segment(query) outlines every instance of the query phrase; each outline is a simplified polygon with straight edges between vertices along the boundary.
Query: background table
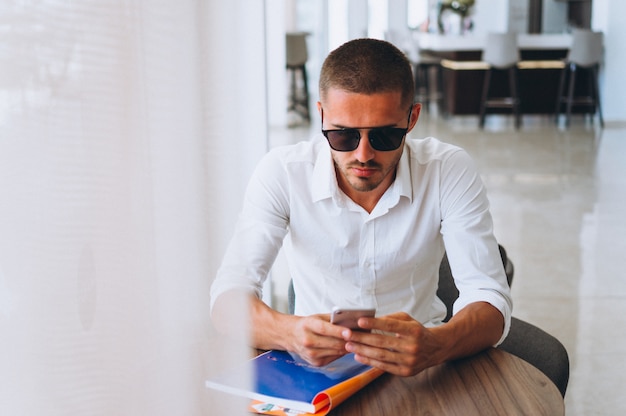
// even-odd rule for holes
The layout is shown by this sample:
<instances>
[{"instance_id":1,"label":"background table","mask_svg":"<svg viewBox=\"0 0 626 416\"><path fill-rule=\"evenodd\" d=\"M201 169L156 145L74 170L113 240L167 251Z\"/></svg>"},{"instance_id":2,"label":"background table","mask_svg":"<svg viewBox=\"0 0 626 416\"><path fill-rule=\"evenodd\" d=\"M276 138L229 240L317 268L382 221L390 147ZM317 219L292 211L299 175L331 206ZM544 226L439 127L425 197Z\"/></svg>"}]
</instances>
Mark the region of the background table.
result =
<instances>
[{"instance_id":1,"label":"background table","mask_svg":"<svg viewBox=\"0 0 626 416\"><path fill-rule=\"evenodd\" d=\"M560 415L564 415L564 401L556 386L540 371L526 362L506 352L496 349L489 349L471 358L458 360L430 368L413 377L400 377L386 374L374 381L329 414L335 416L432 415Z\"/></svg>"},{"instance_id":2,"label":"background table","mask_svg":"<svg viewBox=\"0 0 626 416\"><path fill-rule=\"evenodd\" d=\"M420 34L418 40L418 51L446 60L449 65L443 65L442 76L443 76L444 114L453 115L479 115L484 77L484 62L480 62L487 37L477 35L463 36L428 34ZM554 114L557 102L558 88L564 59L567 55L572 41L570 34L519 34L517 40L520 53L520 59L526 63L520 70L518 76L518 88L522 114ZM497 72L492 79L492 96L500 96L508 94L508 77ZM587 77L576 81L577 91L587 90ZM490 109L490 113L502 112L510 115L510 109ZM576 106L575 112L588 111L585 106Z\"/></svg>"}]
</instances>

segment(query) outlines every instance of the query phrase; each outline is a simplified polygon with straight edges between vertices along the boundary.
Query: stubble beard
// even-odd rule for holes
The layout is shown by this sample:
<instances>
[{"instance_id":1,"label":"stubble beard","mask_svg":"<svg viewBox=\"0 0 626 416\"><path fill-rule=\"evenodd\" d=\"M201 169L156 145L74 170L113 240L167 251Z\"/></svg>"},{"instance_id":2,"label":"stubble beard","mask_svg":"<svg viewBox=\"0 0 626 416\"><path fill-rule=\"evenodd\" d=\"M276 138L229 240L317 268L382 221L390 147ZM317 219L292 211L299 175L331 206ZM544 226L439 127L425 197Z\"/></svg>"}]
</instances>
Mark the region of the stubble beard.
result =
<instances>
[{"instance_id":1,"label":"stubble beard","mask_svg":"<svg viewBox=\"0 0 626 416\"><path fill-rule=\"evenodd\" d=\"M335 161L335 166L338 171L340 171L345 180L353 190L360 192L367 192L375 190L387 176L389 170L384 171L382 166L376 163L369 162L367 163L351 163L343 167L339 165ZM382 174L371 177L360 177L350 173L351 168L355 167L362 168L373 168L378 170Z\"/></svg>"}]
</instances>

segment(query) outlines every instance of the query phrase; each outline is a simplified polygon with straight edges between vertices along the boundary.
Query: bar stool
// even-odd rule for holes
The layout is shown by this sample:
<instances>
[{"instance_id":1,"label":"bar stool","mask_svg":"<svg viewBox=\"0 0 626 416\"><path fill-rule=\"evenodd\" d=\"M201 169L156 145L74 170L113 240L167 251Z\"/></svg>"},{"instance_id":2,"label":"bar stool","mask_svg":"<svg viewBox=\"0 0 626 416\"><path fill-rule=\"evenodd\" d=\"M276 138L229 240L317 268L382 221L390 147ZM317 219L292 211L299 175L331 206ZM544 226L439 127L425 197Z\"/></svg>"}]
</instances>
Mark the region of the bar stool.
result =
<instances>
[{"instance_id":1,"label":"bar stool","mask_svg":"<svg viewBox=\"0 0 626 416\"><path fill-rule=\"evenodd\" d=\"M426 111L429 112L430 103L433 102L438 105L439 111L445 110L443 87L443 73L441 63L442 59L436 56L425 53L418 53L418 57L414 64L415 68L415 80L416 102L420 102L424 104Z\"/></svg>"},{"instance_id":2,"label":"bar stool","mask_svg":"<svg viewBox=\"0 0 626 416\"><path fill-rule=\"evenodd\" d=\"M308 82L306 68L306 63L308 59L308 51L306 42L307 32L293 32L286 34L286 66L287 70L290 75L290 83L289 104L287 110L288 112L293 111L302 116L308 122L310 122ZM297 82L301 79L301 83Z\"/></svg>"},{"instance_id":3,"label":"bar stool","mask_svg":"<svg viewBox=\"0 0 626 416\"><path fill-rule=\"evenodd\" d=\"M603 50L603 34L600 32L593 32L589 30L577 29L572 32L572 46L570 50L564 67L561 73L555 113L556 122L558 123L563 103L566 103L566 111L565 126L569 125L572 108L575 105L583 105L594 108L593 114L597 111L601 127L604 127L604 123L601 108L599 92L598 75L600 64L602 60ZM576 74L581 71L587 71L588 84L584 95L574 96L575 88ZM563 96L565 85L565 79L569 73L569 81L567 95Z\"/></svg>"},{"instance_id":4,"label":"bar stool","mask_svg":"<svg viewBox=\"0 0 626 416\"><path fill-rule=\"evenodd\" d=\"M484 127L487 108L511 108L515 118L515 127L519 128L521 124L520 101L517 90L517 64L519 61L519 51L517 43L517 33L488 33L486 41L485 48L483 49L482 60L490 66L485 72L485 74L480 109L480 128ZM493 97L489 95L491 90L492 76L496 72L507 72L509 84L509 96L499 97Z\"/></svg>"},{"instance_id":5,"label":"bar stool","mask_svg":"<svg viewBox=\"0 0 626 416\"><path fill-rule=\"evenodd\" d=\"M415 90L415 102L422 103L426 111L429 112L430 103L434 102L439 105L439 109L445 108L444 102L443 85L441 58L420 50L418 36L420 36L409 31L389 30L385 32L385 40L389 41L405 53L412 65L414 74Z\"/></svg>"}]
</instances>

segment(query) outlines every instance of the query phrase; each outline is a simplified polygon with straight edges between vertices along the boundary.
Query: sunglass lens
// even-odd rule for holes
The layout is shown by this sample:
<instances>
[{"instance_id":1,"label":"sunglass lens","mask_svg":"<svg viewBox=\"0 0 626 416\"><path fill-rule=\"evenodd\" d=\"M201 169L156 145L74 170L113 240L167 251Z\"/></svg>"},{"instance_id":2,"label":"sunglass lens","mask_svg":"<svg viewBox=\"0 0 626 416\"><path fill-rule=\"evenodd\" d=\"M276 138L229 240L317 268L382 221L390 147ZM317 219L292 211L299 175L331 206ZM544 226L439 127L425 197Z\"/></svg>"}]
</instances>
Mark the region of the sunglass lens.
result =
<instances>
[{"instance_id":1,"label":"sunglass lens","mask_svg":"<svg viewBox=\"0 0 626 416\"><path fill-rule=\"evenodd\" d=\"M388 151L397 149L399 147L406 132L404 129L392 128L384 128L380 129L372 129L369 133L369 139L373 148L380 151Z\"/></svg>"},{"instance_id":2,"label":"sunglass lens","mask_svg":"<svg viewBox=\"0 0 626 416\"><path fill-rule=\"evenodd\" d=\"M332 148L339 151L350 151L355 150L358 146L360 138L360 134L358 130L350 129L345 129L343 130L329 131L327 137Z\"/></svg>"}]
</instances>

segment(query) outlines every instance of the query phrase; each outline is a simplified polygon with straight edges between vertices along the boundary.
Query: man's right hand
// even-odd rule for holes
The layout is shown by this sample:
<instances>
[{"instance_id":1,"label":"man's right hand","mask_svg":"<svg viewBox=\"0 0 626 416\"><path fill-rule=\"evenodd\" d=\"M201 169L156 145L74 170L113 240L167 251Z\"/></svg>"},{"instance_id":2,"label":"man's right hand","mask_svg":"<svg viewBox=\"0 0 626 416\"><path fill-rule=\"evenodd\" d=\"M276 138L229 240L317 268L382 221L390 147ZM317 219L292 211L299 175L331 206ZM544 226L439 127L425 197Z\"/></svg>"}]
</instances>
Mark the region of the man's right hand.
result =
<instances>
[{"instance_id":1,"label":"man's right hand","mask_svg":"<svg viewBox=\"0 0 626 416\"><path fill-rule=\"evenodd\" d=\"M346 328L331 324L329 314L322 314L303 317L280 313L272 309L266 304L255 296L232 291L225 293L218 298L212 312L212 319L217 329L222 333L247 343L252 347L264 350L284 350L298 354L302 359L315 366L325 365L346 354L345 343L341 332ZM241 329L247 327L250 331L250 338L246 337L246 333ZM248 308L243 306L248 302Z\"/></svg>"},{"instance_id":2,"label":"man's right hand","mask_svg":"<svg viewBox=\"0 0 626 416\"><path fill-rule=\"evenodd\" d=\"M347 353L345 346L346 343L342 336L342 332L345 328L329 323L330 315L326 314L322 314L303 317L295 317L293 329L292 343L289 349L314 366L320 366L325 365L339 358Z\"/></svg>"}]
</instances>

